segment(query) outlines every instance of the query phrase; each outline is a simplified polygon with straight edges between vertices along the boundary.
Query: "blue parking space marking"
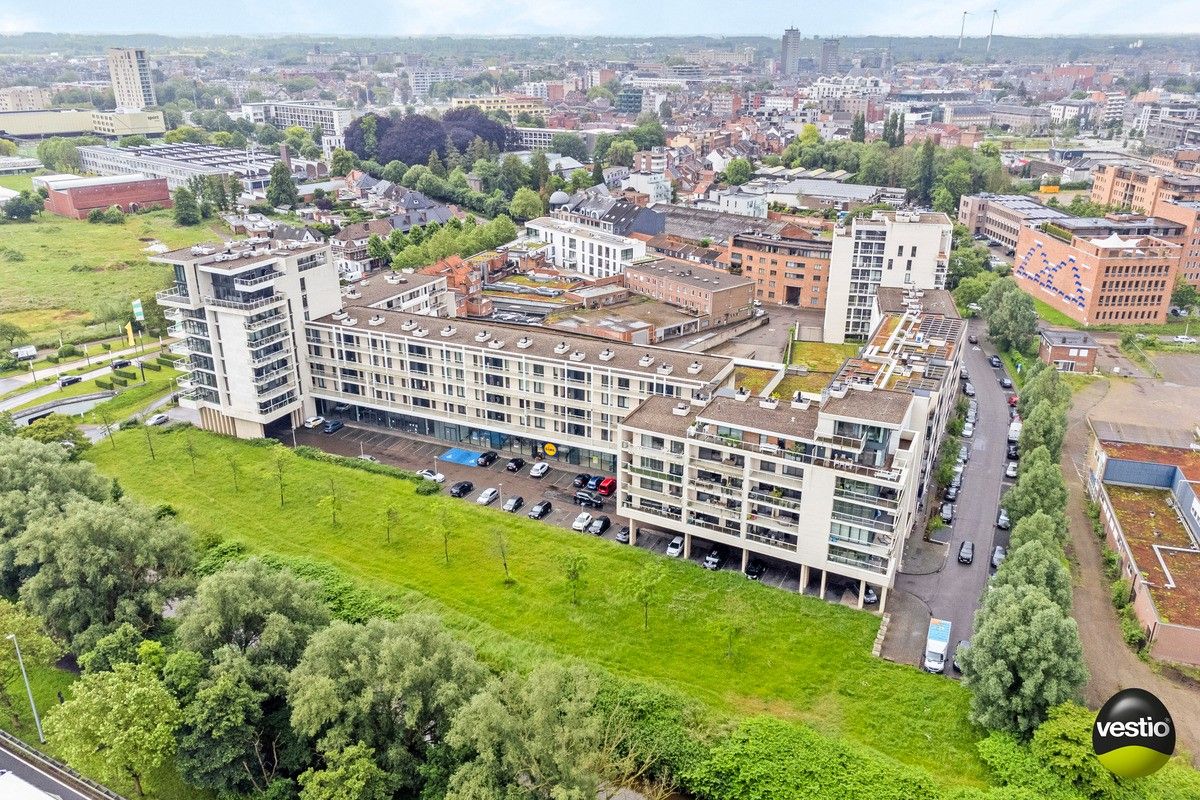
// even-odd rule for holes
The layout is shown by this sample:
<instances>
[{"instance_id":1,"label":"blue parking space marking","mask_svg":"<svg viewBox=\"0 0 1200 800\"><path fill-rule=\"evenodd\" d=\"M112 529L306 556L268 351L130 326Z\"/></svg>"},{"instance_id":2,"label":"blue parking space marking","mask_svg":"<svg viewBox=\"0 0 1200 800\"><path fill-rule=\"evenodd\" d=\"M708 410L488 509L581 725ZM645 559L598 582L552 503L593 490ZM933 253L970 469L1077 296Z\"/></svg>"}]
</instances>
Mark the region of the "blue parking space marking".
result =
<instances>
[{"instance_id":1,"label":"blue parking space marking","mask_svg":"<svg viewBox=\"0 0 1200 800\"><path fill-rule=\"evenodd\" d=\"M437 459L467 466L476 466L478 457L483 453L477 451L472 451L460 448L452 448L440 454Z\"/></svg>"}]
</instances>

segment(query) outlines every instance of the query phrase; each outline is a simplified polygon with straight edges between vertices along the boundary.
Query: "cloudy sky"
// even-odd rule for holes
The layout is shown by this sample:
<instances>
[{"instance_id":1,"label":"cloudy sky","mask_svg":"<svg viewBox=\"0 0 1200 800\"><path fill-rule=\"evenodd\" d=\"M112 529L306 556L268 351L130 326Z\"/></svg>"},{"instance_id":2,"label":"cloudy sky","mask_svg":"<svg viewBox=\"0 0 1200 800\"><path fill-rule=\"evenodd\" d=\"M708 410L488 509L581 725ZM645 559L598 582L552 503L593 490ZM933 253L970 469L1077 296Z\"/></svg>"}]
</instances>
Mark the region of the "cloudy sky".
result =
<instances>
[{"instance_id":1,"label":"cloudy sky","mask_svg":"<svg viewBox=\"0 0 1200 800\"><path fill-rule=\"evenodd\" d=\"M958 36L962 10L972 11L967 23L968 35L985 36L993 6L1000 11L997 34L1044 36L1056 34L1200 33L1196 0L1154 0L1154 14L1131 15L1129 0L961 0L957 3L940 0L860 0L856 2L752 0L732 4L727 0L351 0L339 3L328 0L137 0L37 0L0 1L0 34L33 31L92 33L236 33L252 35L291 33L344 35L497 34L754 34L775 35L790 24L800 28L804 35L879 34L909 36Z\"/></svg>"}]
</instances>

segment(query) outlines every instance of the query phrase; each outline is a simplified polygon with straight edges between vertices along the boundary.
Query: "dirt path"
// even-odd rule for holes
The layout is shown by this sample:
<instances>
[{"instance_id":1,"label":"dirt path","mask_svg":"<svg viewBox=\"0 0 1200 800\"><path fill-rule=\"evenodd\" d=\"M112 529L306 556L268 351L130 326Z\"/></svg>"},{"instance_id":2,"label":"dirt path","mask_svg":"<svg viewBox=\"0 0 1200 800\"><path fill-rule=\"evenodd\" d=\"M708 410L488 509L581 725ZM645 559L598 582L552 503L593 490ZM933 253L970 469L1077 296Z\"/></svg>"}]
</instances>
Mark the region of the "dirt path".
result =
<instances>
[{"instance_id":1,"label":"dirt path","mask_svg":"<svg viewBox=\"0 0 1200 800\"><path fill-rule=\"evenodd\" d=\"M1200 692L1157 674L1125 645L1111 600L1108 581L1102 570L1101 548L1092 532L1085 504L1086 457L1090 435L1086 420L1088 412L1104 399L1110 388L1108 381L1096 381L1074 396L1061 464L1070 494L1068 513L1070 528L1070 549L1077 566L1074 594L1074 614L1078 624L1090 680L1084 688L1084 700L1091 708L1099 708L1111 695L1124 688L1139 687L1152 692L1171 710L1177 728L1177 752L1190 754L1193 764L1200 766Z\"/></svg>"}]
</instances>

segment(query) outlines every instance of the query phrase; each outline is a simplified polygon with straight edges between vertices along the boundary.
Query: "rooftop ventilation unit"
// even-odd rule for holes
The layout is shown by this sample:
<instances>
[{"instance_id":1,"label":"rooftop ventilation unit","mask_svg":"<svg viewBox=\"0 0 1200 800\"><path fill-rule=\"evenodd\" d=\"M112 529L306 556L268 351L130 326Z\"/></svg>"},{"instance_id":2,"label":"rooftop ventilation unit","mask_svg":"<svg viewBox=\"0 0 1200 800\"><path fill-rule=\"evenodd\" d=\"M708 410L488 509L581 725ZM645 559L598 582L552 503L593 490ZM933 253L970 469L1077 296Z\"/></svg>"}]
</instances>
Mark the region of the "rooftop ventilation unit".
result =
<instances>
[{"instance_id":1,"label":"rooftop ventilation unit","mask_svg":"<svg viewBox=\"0 0 1200 800\"><path fill-rule=\"evenodd\" d=\"M667 363L663 363L658 366L657 370L658 374L663 375L669 375L673 370L673 366Z\"/></svg>"},{"instance_id":2,"label":"rooftop ventilation unit","mask_svg":"<svg viewBox=\"0 0 1200 800\"><path fill-rule=\"evenodd\" d=\"M480 343L488 341L491 337L491 334L485 330L481 330L475 334L474 339L475 341Z\"/></svg>"},{"instance_id":3,"label":"rooftop ventilation unit","mask_svg":"<svg viewBox=\"0 0 1200 800\"><path fill-rule=\"evenodd\" d=\"M502 340L494 339L488 342L489 348L497 350L502 349L506 343Z\"/></svg>"},{"instance_id":4,"label":"rooftop ventilation unit","mask_svg":"<svg viewBox=\"0 0 1200 800\"><path fill-rule=\"evenodd\" d=\"M383 316L378 314L372 316L368 321L368 325L373 326L378 326L384 323L385 320Z\"/></svg>"},{"instance_id":5,"label":"rooftop ventilation unit","mask_svg":"<svg viewBox=\"0 0 1200 800\"><path fill-rule=\"evenodd\" d=\"M616 354L610 348L606 348L598 354L598 358L602 361L606 362L612 360Z\"/></svg>"},{"instance_id":6,"label":"rooftop ventilation unit","mask_svg":"<svg viewBox=\"0 0 1200 800\"><path fill-rule=\"evenodd\" d=\"M416 337L424 337L428 335L428 329L421 327L414 329L413 334Z\"/></svg>"},{"instance_id":7,"label":"rooftop ventilation unit","mask_svg":"<svg viewBox=\"0 0 1200 800\"><path fill-rule=\"evenodd\" d=\"M521 349L527 349L533 344L533 340L527 336L522 336L517 343L517 347Z\"/></svg>"},{"instance_id":8,"label":"rooftop ventilation unit","mask_svg":"<svg viewBox=\"0 0 1200 800\"><path fill-rule=\"evenodd\" d=\"M402 331L412 331L417 327L418 323L411 319L406 319L401 326Z\"/></svg>"},{"instance_id":9,"label":"rooftop ventilation unit","mask_svg":"<svg viewBox=\"0 0 1200 800\"><path fill-rule=\"evenodd\" d=\"M586 357L586 353L583 351L578 350L571 352L569 358L571 361L578 362L583 361Z\"/></svg>"},{"instance_id":10,"label":"rooftop ventilation unit","mask_svg":"<svg viewBox=\"0 0 1200 800\"><path fill-rule=\"evenodd\" d=\"M554 352L559 355L565 354L570 348L570 347L564 340L554 347Z\"/></svg>"},{"instance_id":11,"label":"rooftop ventilation unit","mask_svg":"<svg viewBox=\"0 0 1200 800\"><path fill-rule=\"evenodd\" d=\"M456 332L456 328L451 325L447 325L442 328L440 332L443 337L447 337L451 336Z\"/></svg>"},{"instance_id":12,"label":"rooftop ventilation unit","mask_svg":"<svg viewBox=\"0 0 1200 800\"><path fill-rule=\"evenodd\" d=\"M701 372L703 368L699 361L693 361L687 368L687 372L693 375L697 374Z\"/></svg>"},{"instance_id":13,"label":"rooftop ventilation unit","mask_svg":"<svg viewBox=\"0 0 1200 800\"><path fill-rule=\"evenodd\" d=\"M639 358L639 366L644 367L648 367L653 364L655 359L648 353Z\"/></svg>"},{"instance_id":14,"label":"rooftop ventilation unit","mask_svg":"<svg viewBox=\"0 0 1200 800\"><path fill-rule=\"evenodd\" d=\"M674 405L672 409L672 414L680 416L685 416L688 414L689 406L688 402L679 402Z\"/></svg>"}]
</instances>

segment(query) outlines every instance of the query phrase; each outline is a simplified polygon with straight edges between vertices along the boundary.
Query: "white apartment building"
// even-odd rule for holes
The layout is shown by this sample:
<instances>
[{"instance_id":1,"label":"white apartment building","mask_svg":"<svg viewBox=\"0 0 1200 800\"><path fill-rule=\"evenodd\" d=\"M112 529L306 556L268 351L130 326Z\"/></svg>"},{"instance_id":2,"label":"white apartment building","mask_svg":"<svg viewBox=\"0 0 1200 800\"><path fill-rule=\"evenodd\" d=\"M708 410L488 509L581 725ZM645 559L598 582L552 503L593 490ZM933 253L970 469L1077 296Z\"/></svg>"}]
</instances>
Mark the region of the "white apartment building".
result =
<instances>
[{"instance_id":1,"label":"white apartment building","mask_svg":"<svg viewBox=\"0 0 1200 800\"><path fill-rule=\"evenodd\" d=\"M870 332L876 292L880 286L919 290L944 288L952 242L952 225L948 216L942 213L900 210L896 211L875 211L870 218L856 217L849 228L835 228L828 279L823 341L832 343L865 339Z\"/></svg>"},{"instance_id":2,"label":"white apartment building","mask_svg":"<svg viewBox=\"0 0 1200 800\"><path fill-rule=\"evenodd\" d=\"M809 96L816 100L846 97L885 97L890 91L891 86L878 76L845 76L819 77L809 88Z\"/></svg>"},{"instance_id":3,"label":"white apartment building","mask_svg":"<svg viewBox=\"0 0 1200 800\"><path fill-rule=\"evenodd\" d=\"M107 52L107 60L117 109L141 110L158 105L151 77L150 69L145 50L140 48L110 48Z\"/></svg>"},{"instance_id":4,"label":"white apartment building","mask_svg":"<svg viewBox=\"0 0 1200 800\"><path fill-rule=\"evenodd\" d=\"M549 258L555 266L595 278L605 278L622 273L633 260L646 256L646 245L644 241L611 234L590 226L585 226L550 217L539 217L526 223L525 234L528 239L547 243L551 246Z\"/></svg>"},{"instance_id":5,"label":"white apartment building","mask_svg":"<svg viewBox=\"0 0 1200 800\"><path fill-rule=\"evenodd\" d=\"M330 101L312 101L294 101L247 103L242 104L242 117L256 124L268 123L281 130L291 126L298 126L310 130L320 128L322 132L321 147L328 157L334 149L344 147L346 130L357 115L353 109L339 107Z\"/></svg>"},{"instance_id":6,"label":"white apartment building","mask_svg":"<svg viewBox=\"0 0 1200 800\"><path fill-rule=\"evenodd\" d=\"M636 191L647 195L651 204L664 203L670 203L672 198L672 185L670 179L662 172L632 172L620 182L623 189L631 188Z\"/></svg>"},{"instance_id":7,"label":"white apartment building","mask_svg":"<svg viewBox=\"0 0 1200 800\"><path fill-rule=\"evenodd\" d=\"M174 270L174 286L157 294L157 300L172 323L170 333L181 338L175 348L187 356L188 377L179 384L185 391L180 404L199 409L201 427L241 438L263 437L271 423L300 424L303 398L309 385L308 364L302 356L304 321L336 312L342 303L328 244L258 238L210 246L194 246L150 257L152 262L170 264Z\"/></svg>"},{"instance_id":8,"label":"white apartment building","mask_svg":"<svg viewBox=\"0 0 1200 800\"><path fill-rule=\"evenodd\" d=\"M14 86L0 88L0 112L21 111L31 111L45 109L50 106L52 99L50 92L43 88L31 86Z\"/></svg>"},{"instance_id":9,"label":"white apartment building","mask_svg":"<svg viewBox=\"0 0 1200 800\"><path fill-rule=\"evenodd\" d=\"M410 90L414 97L423 97L428 94L433 84L441 82L451 81L455 79L455 73L451 68L435 67L407 67L400 71L407 76Z\"/></svg>"}]
</instances>

